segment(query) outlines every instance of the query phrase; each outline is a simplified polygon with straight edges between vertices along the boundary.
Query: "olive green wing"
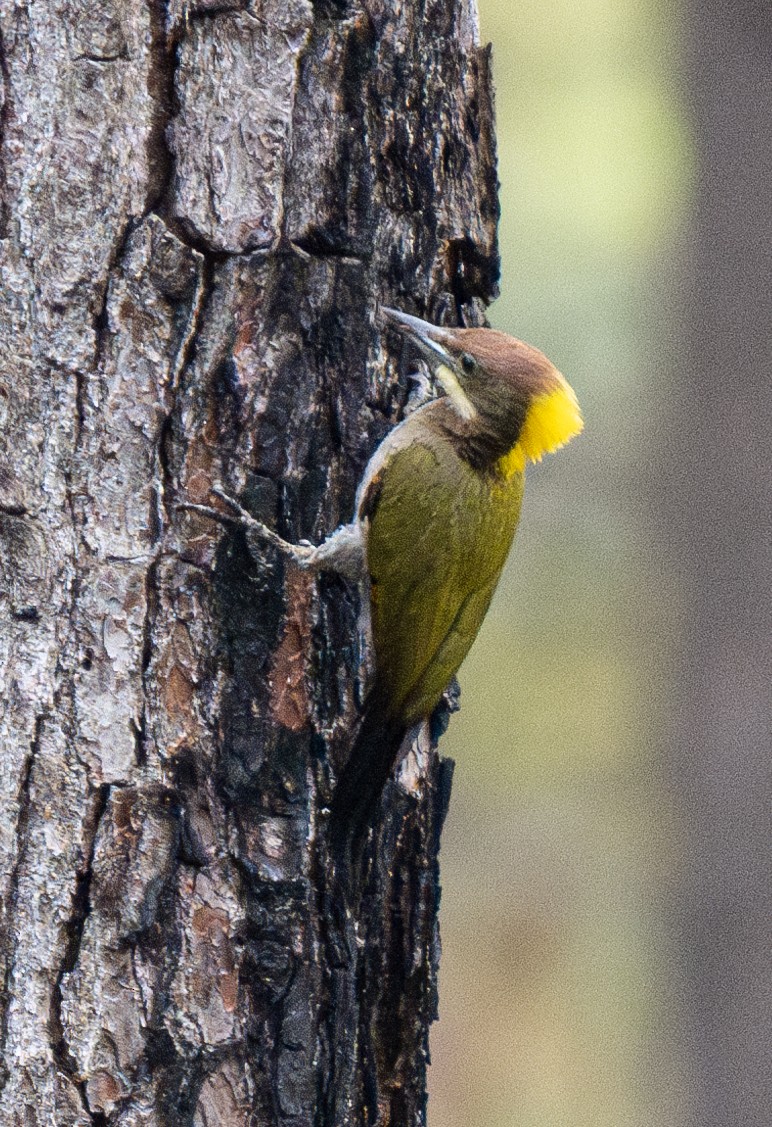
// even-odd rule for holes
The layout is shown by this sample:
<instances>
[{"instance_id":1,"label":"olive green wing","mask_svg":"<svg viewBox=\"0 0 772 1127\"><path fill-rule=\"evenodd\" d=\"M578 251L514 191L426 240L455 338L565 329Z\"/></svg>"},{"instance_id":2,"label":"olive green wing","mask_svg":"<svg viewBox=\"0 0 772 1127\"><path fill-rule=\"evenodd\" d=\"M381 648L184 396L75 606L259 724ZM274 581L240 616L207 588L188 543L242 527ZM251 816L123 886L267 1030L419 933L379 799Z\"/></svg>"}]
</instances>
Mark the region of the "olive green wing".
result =
<instances>
[{"instance_id":1,"label":"olive green wing","mask_svg":"<svg viewBox=\"0 0 772 1127\"><path fill-rule=\"evenodd\" d=\"M464 658L479 629L496 586L517 525L522 494L521 475L506 482L474 471L446 440L431 435L392 451L373 477L362 500L360 515L368 519L367 558L371 584L371 615L376 664L376 685L394 713L408 724L429 714Z\"/></svg>"}]
</instances>

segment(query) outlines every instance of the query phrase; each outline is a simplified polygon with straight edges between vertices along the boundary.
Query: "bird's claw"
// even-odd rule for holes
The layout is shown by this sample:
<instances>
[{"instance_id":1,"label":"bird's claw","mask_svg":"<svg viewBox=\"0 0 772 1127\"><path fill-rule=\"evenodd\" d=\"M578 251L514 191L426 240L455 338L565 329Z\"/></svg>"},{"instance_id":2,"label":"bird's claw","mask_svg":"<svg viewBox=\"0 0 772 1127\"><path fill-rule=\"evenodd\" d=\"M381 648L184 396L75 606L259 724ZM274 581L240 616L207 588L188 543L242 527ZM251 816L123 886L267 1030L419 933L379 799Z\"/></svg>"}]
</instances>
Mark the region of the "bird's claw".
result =
<instances>
[{"instance_id":1,"label":"bird's claw","mask_svg":"<svg viewBox=\"0 0 772 1127\"><path fill-rule=\"evenodd\" d=\"M189 512L193 512L211 519L218 523L230 526L238 522L234 517L208 505L190 502L180 502L175 507L178 511Z\"/></svg>"},{"instance_id":2,"label":"bird's claw","mask_svg":"<svg viewBox=\"0 0 772 1127\"><path fill-rule=\"evenodd\" d=\"M411 385L407 402L408 411L411 412L436 397L433 379L425 370L419 370L408 375L408 380Z\"/></svg>"},{"instance_id":3,"label":"bird's claw","mask_svg":"<svg viewBox=\"0 0 772 1127\"><path fill-rule=\"evenodd\" d=\"M216 497L229 507L233 513L237 515L239 522L248 527L262 527L258 521L249 513L243 507L238 501L216 484L210 488L210 493Z\"/></svg>"},{"instance_id":4,"label":"bird's claw","mask_svg":"<svg viewBox=\"0 0 772 1127\"><path fill-rule=\"evenodd\" d=\"M250 545L254 538L273 546L302 566L307 565L316 547L308 541L302 541L298 544L291 544L263 523L257 520L236 500L216 484L210 488L210 493L221 501L232 511L230 515L210 506L188 502L180 503L177 508L183 510L196 512L225 525L239 525L244 528Z\"/></svg>"}]
</instances>

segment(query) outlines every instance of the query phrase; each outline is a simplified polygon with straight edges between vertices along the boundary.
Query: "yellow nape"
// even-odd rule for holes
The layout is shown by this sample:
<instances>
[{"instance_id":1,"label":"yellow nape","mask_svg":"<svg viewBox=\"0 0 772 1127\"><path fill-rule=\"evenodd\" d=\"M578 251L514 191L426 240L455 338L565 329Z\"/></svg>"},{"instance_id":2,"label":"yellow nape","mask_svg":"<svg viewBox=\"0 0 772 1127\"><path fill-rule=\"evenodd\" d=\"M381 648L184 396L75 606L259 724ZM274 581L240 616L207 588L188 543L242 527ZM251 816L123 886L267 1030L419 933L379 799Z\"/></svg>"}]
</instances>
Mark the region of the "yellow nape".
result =
<instances>
[{"instance_id":1,"label":"yellow nape","mask_svg":"<svg viewBox=\"0 0 772 1127\"><path fill-rule=\"evenodd\" d=\"M509 480L514 474L524 472L527 459L537 463L545 454L553 452L564 445L583 430L583 420L574 391L560 374L556 373L558 383L553 389L534 397L529 407L518 441L512 449L498 461L497 466L500 473Z\"/></svg>"},{"instance_id":2,"label":"yellow nape","mask_svg":"<svg viewBox=\"0 0 772 1127\"><path fill-rule=\"evenodd\" d=\"M526 458L519 441L509 452L501 457L496 464L497 470L505 479L509 480L517 473L523 473L525 468Z\"/></svg>"},{"instance_id":3,"label":"yellow nape","mask_svg":"<svg viewBox=\"0 0 772 1127\"><path fill-rule=\"evenodd\" d=\"M563 376L556 372L557 384L553 389L534 397L528 409L517 445L521 447L524 458L533 462L539 462L545 454L551 453L564 445L583 430L583 421L575 393Z\"/></svg>"}]
</instances>

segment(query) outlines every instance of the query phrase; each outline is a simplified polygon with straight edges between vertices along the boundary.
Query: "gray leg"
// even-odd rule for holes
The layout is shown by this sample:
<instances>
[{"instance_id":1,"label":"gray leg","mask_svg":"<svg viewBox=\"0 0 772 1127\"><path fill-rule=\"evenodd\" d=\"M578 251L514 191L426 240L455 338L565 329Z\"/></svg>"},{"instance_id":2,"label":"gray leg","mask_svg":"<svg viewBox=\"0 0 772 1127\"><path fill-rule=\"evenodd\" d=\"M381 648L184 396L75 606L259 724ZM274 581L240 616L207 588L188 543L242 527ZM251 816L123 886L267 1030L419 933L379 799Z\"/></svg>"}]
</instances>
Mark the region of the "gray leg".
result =
<instances>
[{"instance_id":1,"label":"gray leg","mask_svg":"<svg viewBox=\"0 0 772 1127\"><path fill-rule=\"evenodd\" d=\"M234 499L217 486L212 486L211 493L225 503L234 515L230 516L209 506L183 502L178 508L199 513L226 525L239 524L245 528L250 548L257 557L261 555L257 543L269 543L304 569L334 571L353 579L360 579L364 573L364 547L361 529L358 524L342 525L337 529L318 546L307 543L293 544L285 540L267 526L253 517Z\"/></svg>"},{"instance_id":2,"label":"gray leg","mask_svg":"<svg viewBox=\"0 0 772 1127\"><path fill-rule=\"evenodd\" d=\"M179 503L178 509L198 513L226 526L241 525L246 531L249 544L255 555L260 556L260 551L255 549L255 542L270 544L302 566L307 567L314 549L311 545L294 545L286 541L267 526L253 517L234 499L217 487L213 487L211 493L226 503L232 514L225 513L210 506L188 502Z\"/></svg>"},{"instance_id":3,"label":"gray leg","mask_svg":"<svg viewBox=\"0 0 772 1127\"><path fill-rule=\"evenodd\" d=\"M361 581L366 575L364 539L362 525L357 521L340 526L317 547L311 549L310 566L323 570L334 571L352 580Z\"/></svg>"}]
</instances>

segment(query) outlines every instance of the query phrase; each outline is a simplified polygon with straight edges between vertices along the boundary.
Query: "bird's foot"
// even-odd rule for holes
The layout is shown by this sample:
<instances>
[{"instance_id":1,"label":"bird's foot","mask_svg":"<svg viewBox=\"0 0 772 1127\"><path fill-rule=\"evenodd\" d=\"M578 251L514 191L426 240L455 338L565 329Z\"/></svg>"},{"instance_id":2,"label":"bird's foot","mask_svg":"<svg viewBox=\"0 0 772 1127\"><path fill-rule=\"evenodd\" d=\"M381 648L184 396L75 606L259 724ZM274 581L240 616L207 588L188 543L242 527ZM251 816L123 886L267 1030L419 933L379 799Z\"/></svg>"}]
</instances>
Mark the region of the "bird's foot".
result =
<instances>
[{"instance_id":1,"label":"bird's foot","mask_svg":"<svg viewBox=\"0 0 772 1127\"><path fill-rule=\"evenodd\" d=\"M420 369L408 375L408 380L411 385L407 402L406 413L411 413L437 396L433 378L424 369Z\"/></svg>"},{"instance_id":2,"label":"bird's foot","mask_svg":"<svg viewBox=\"0 0 772 1127\"><path fill-rule=\"evenodd\" d=\"M244 528L251 548L256 543L269 543L302 567L313 566L313 558L316 548L306 540L295 545L285 540L266 525L255 518L236 500L217 485L213 485L209 493L224 503L232 512L226 513L211 506L189 502L182 502L177 505L179 510L196 512L226 526L238 525Z\"/></svg>"}]
</instances>

